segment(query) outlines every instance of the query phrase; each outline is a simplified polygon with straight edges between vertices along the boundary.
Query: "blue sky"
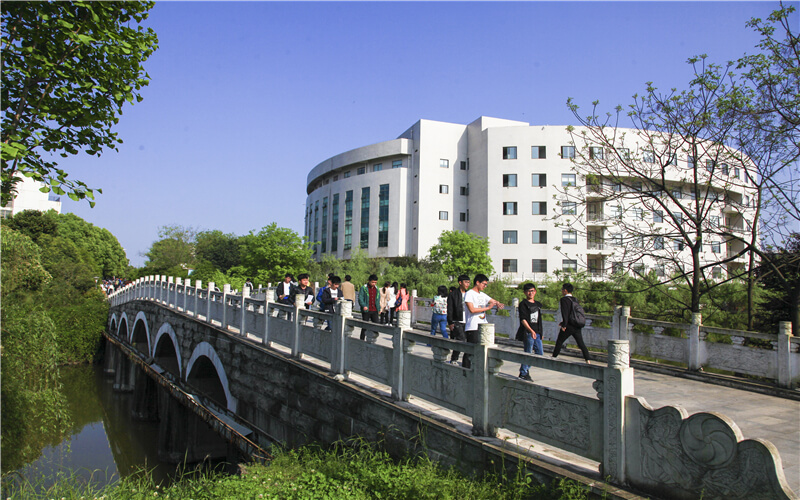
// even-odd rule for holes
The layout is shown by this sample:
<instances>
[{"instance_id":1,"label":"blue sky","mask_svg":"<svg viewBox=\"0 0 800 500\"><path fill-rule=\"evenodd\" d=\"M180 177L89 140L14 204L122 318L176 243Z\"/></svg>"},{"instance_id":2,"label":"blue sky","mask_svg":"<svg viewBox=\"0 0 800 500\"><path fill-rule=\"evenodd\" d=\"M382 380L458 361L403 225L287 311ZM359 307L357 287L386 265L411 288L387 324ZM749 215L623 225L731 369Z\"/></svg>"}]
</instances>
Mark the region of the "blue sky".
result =
<instances>
[{"instance_id":1,"label":"blue sky","mask_svg":"<svg viewBox=\"0 0 800 500\"><path fill-rule=\"evenodd\" d=\"M125 108L116 129L125 144L99 157L77 156L59 162L74 178L103 189L95 208L63 197L63 211L74 213L116 235L134 266L141 266L160 226L174 224L241 235L274 222L302 234L306 176L311 168L334 154L396 137L420 118L467 124L482 115L553 125L576 123L565 104L568 97L587 110L593 100L599 100L603 110L626 104L652 80L660 88L685 87L692 73L686 58L703 53L720 63L754 52L759 37L744 24L752 17L765 17L779 5L773 2L157 2L145 24L158 32L159 48L144 65L152 80L142 93L144 101Z\"/></svg>"}]
</instances>

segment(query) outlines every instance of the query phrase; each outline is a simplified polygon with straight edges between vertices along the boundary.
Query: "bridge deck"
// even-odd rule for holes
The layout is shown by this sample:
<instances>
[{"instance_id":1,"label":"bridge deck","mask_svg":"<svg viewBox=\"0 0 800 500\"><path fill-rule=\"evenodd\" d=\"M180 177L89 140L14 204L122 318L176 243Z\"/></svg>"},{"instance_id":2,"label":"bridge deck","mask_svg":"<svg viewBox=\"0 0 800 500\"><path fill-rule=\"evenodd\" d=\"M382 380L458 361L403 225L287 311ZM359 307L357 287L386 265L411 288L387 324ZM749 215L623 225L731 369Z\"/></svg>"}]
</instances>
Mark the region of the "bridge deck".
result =
<instances>
[{"instance_id":1,"label":"bridge deck","mask_svg":"<svg viewBox=\"0 0 800 500\"><path fill-rule=\"evenodd\" d=\"M635 394L644 398L654 408L670 405L682 406L689 414L700 412L718 412L732 419L739 427L745 439L762 438L772 442L780 452L784 472L789 486L796 492L800 492L800 401L787 399L641 370L635 370ZM552 460L565 467L589 474L597 474L598 464L586 459L542 443L520 439L510 432L506 438L519 445L523 454L526 450L530 455ZM532 368L530 373L536 384L592 397L596 396L591 380L548 370ZM447 421L469 433L471 419L412 396L410 402L422 411L439 420ZM354 375L352 381L368 386L375 390L389 393L390 388ZM505 363L500 372L512 377L518 376L519 364ZM414 354L432 357L430 348L418 345L414 349ZM377 342L382 345L392 345L389 336L381 335ZM582 361L569 356L565 351L560 359ZM328 364L314 359L314 364Z\"/></svg>"}]
</instances>

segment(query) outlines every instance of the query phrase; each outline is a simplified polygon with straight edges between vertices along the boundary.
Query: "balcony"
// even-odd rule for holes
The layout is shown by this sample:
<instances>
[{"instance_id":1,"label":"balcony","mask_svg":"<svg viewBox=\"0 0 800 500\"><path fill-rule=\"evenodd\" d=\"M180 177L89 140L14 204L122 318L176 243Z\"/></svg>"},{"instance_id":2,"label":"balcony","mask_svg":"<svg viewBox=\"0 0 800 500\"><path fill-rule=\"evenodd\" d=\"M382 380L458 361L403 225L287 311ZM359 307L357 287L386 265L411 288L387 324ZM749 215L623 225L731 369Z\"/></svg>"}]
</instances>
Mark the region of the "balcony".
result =
<instances>
[{"instance_id":1,"label":"balcony","mask_svg":"<svg viewBox=\"0 0 800 500\"><path fill-rule=\"evenodd\" d=\"M736 201L730 200L725 200L722 209L723 213L735 215L741 213L742 209L742 204Z\"/></svg>"},{"instance_id":2,"label":"balcony","mask_svg":"<svg viewBox=\"0 0 800 500\"><path fill-rule=\"evenodd\" d=\"M613 192L611 188L600 185L586 185L586 193L585 198L588 199L606 198L611 196Z\"/></svg>"},{"instance_id":3,"label":"balcony","mask_svg":"<svg viewBox=\"0 0 800 500\"><path fill-rule=\"evenodd\" d=\"M587 222L589 226L608 226L613 224L613 218L602 213L587 213Z\"/></svg>"},{"instance_id":4,"label":"balcony","mask_svg":"<svg viewBox=\"0 0 800 500\"><path fill-rule=\"evenodd\" d=\"M590 240L587 244L587 253L592 254L610 255L613 254L615 246L609 242L602 240Z\"/></svg>"}]
</instances>

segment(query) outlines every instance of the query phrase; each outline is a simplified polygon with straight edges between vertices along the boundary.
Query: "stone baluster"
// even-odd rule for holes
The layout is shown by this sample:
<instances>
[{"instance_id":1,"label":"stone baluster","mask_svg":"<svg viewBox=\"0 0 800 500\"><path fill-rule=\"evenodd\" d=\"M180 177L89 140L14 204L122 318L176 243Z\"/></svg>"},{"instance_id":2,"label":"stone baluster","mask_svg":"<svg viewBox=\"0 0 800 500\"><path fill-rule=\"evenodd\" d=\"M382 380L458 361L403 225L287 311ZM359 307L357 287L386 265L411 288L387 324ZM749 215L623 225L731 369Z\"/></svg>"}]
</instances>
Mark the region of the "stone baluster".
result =
<instances>
[{"instance_id":1,"label":"stone baluster","mask_svg":"<svg viewBox=\"0 0 800 500\"><path fill-rule=\"evenodd\" d=\"M792 365L791 340L793 336L792 331L792 322L782 321L779 325L777 341L778 371L778 385L792 390L794 383L792 379L794 368Z\"/></svg>"},{"instance_id":2,"label":"stone baluster","mask_svg":"<svg viewBox=\"0 0 800 500\"><path fill-rule=\"evenodd\" d=\"M332 353L330 366L331 372L337 380L344 380L346 369L346 359L347 331L346 320L352 317L352 309L353 305L350 301L344 300L339 300L336 305L334 318L331 322L331 331Z\"/></svg>"},{"instance_id":3,"label":"stone baluster","mask_svg":"<svg viewBox=\"0 0 800 500\"><path fill-rule=\"evenodd\" d=\"M212 294L216 287L214 282L209 282L206 300L207 304L206 311L206 323L212 324L211 316L212 306Z\"/></svg>"},{"instance_id":4,"label":"stone baluster","mask_svg":"<svg viewBox=\"0 0 800 500\"><path fill-rule=\"evenodd\" d=\"M229 317L228 312L228 297L231 293L231 285L227 283L223 285L222 310L221 328L226 331L228 327L227 321Z\"/></svg>"},{"instance_id":5,"label":"stone baluster","mask_svg":"<svg viewBox=\"0 0 800 500\"><path fill-rule=\"evenodd\" d=\"M179 293L179 289L183 284L183 280L179 277L175 277L175 310L180 311L185 310L185 293Z\"/></svg>"},{"instance_id":6,"label":"stone baluster","mask_svg":"<svg viewBox=\"0 0 800 500\"><path fill-rule=\"evenodd\" d=\"M263 310L264 318L264 328L262 341L263 345L270 347L269 338L269 332L271 316L270 311L270 303L274 301L273 295L268 288L265 294L264 312Z\"/></svg>"},{"instance_id":7,"label":"stone baluster","mask_svg":"<svg viewBox=\"0 0 800 500\"><path fill-rule=\"evenodd\" d=\"M604 431L603 458L601 474L605 477L610 477L612 483L619 484L624 484L626 480L625 472L626 468L625 458L626 454L625 438L626 424L626 397L634 394L634 370L630 366L630 346L627 340L613 340L608 341L608 364L604 371L602 389L602 396L604 416Z\"/></svg>"},{"instance_id":8,"label":"stone baluster","mask_svg":"<svg viewBox=\"0 0 800 500\"><path fill-rule=\"evenodd\" d=\"M418 319L417 316L417 300L416 302L417 296L417 290L412 290L409 299L409 310L411 314L410 317L410 325L415 324Z\"/></svg>"},{"instance_id":9,"label":"stone baluster","mask_svg":"<svg viewBox=\"0 0 800 500\"><path fill-rule=\"evenodd\" d=\"M491 323L484 323L479 325L478 342L475 346L475 353L471 358L473 373L473 410L472 419L473 425L472 434L478 436L496 436L496 427L490 422L489 413L490 396L489 391L489 379L490 373L488 352L490 347L494 347L495 337L495 325Z\"/></svg>"},{"instance_id":10,"label":"stone baluster","mask_svg":"<svg viewBox=\"0 0 800 500\"><path fill-rule=\"evenodd\" d=\"M241 302L240 304L241 308L240 323L240 333L243 337L247 337L246 323L247 317L247 300L250 296L250 292L251 288L248 286L244 286L242 290Z\"/></svg>"},{"instance_id":11,"label":"stone baluster","mask_svg":"<svg viewBox=\"0 0 800 500\"><path fill-rule=\"evenodd\" d=\"M202 280L196 280L194 290L194 302L193 315L196 319L199 309L199 297L200 293L199 293L202 288Z\"/></svg>"},{"instance_id":12,"label":"stone baluster","mask_svg":"<svg viewBox=\"0 0 800 500\"><path fill-rule=\"evenodd\" d=\"M292 357L298 358L298 359L302 357L300 350L300 332L302 325L300 318L300 310L305 308L305 296L301 293L297 293L295 297L294 310L293 327L294 334L292 342L291 353ZM303 321L305 321L304 317Z\"/></svg>"},{"instance_id":13,"label":"stone baluster","mask_svg":"<svg viewBox=\"0 0 800 500\"><path fill-rule=\"evenodd\" d=\"M702 370L703 357L701 352L705 350L701 344L700 333L700 329L702 322L702 315L699 313L693 313L691 325L690 324L688 335L688 357L687 364L689 370L698 371Z\"/></svg>"},{"instance_id":14,"label":"stone baluster","mask_svg":"<svg viewBox=\"0 0 800 500\"><path fill-rule=\"evenodd\" d=\"M405 355L411 352L415 343L405 338L405 332L411 329L411 323L412 311L397 311L397 325L394 332L392 340L393 344L393 359L391 375L392 399L399 401L404 401L408 399L405 389L404 378L405 371L404 369Z\"/></svg>"}]
</instances>

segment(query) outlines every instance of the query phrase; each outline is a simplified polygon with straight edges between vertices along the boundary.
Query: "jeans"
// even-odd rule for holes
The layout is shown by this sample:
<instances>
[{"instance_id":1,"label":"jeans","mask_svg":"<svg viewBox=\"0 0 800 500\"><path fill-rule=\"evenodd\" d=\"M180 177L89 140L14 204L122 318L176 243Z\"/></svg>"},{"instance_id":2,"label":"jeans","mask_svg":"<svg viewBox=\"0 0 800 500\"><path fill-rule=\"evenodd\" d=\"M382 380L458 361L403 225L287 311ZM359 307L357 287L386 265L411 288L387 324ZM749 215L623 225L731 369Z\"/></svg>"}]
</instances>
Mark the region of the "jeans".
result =
<instances>
[{"instance_id":1,"label":"jeans","mask_svg":"<svg viewBox=\"0 0 800 500\"><path fill-rule=\"evenodd\" d=\"M541 334L537 334L537 338L533 339L530 333L526 332L523 343L524 352L529 353L534 352L538 355L543 355L543 350ZM522 364L520 367L519 377L523 377L529 375L529 365Z\"/></svg>"},{"instance_id":2,"label":"jeans","mask_svg":"<svg viewBox=\"0 0 800 500\"><path fill-rule=\"evenodd\" d=\"M443 338L448 339L449 337L447 326L447 318L446 314L439 314L433 313L431 320L431 335L434 337L438 326L438 328Z\"/></svg>"}]
</instances>

